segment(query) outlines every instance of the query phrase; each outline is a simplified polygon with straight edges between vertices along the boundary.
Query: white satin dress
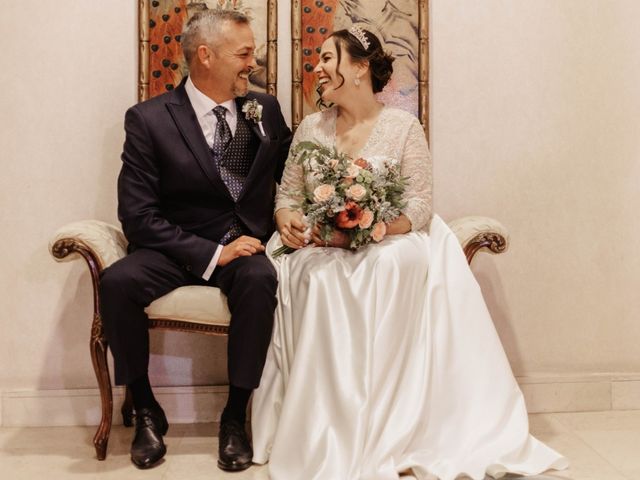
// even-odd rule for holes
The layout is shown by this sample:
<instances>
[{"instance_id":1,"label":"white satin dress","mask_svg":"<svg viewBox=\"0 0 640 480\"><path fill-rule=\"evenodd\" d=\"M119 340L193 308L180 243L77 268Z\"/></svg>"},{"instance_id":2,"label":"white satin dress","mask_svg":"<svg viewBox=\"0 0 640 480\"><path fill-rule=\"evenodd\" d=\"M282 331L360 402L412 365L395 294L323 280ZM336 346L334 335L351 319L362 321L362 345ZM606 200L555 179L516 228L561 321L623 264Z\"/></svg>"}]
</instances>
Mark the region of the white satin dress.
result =
<instances>
[{"instance_id":1,"label":"white satin dress","mask_svg":"<svg viewBox=\"0 0 640 480\"><path fill-rule=\"evenodd\" d=\"M279 277L278 300L273 335L261 383L253 398L252 422L254 463L267 463L271 480L391 480L407 474L418 479L440 479L500 477L507 472L529 474L567 467L567 460L529 434L527 414L522 394L515 380L476 281L454 234L438 216L431 217L431 164L423 131L416 118L401 110L385 107L359 156L375 163L386 158L401 162L403 175L410 177L404 213L412 222L413 232L392 236L354 252L336 248L309 247L273 260ZM335 108L307 116L296 131L294 144L305 139L335 146ZM314 179L298 165L288 161L277 200L277 209L297 203L302 189L314 190ZM277 232L268 243L267 252L281 245Z\"/></svg>"}]
</instances>

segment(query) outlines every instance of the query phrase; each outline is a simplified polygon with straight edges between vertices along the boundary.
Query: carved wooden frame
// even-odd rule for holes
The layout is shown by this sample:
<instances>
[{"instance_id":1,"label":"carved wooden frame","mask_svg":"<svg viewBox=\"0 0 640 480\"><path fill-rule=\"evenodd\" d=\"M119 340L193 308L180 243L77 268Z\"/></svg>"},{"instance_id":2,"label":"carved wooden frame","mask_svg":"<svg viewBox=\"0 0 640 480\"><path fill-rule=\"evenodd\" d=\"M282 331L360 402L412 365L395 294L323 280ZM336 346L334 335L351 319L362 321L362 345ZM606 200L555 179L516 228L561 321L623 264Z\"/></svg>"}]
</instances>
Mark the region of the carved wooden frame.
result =
<instances>
[{"instance_id":1,"label":"carved wooden frame","mask_svg":"<svg viewBox=\"0 0 640 480\"><path fill-rule=\"evenodd\" d=\"M93 439L94 445L98 461L105 459L113 418L113 394L109 369L107 359L108 343L104 334L103 324L100 314L100 300L99 291L100 275L103 269L98 254L84 243L74 238L64 238L55 242L51 250L52 254L55 258L62 259L72 254L79 254L86 261L91 275L93 291L93 310L90 340L90 350L93 367L97 379L101 400L101 420ZM188 332L192 332L218 336L228 335L228 326L198 324L187 322L177 319L150 319L149 328ZM121 410L124 426L133 426L133 403L130 393L127 388L125 398Z\"/></svg>"},{"instance_id":2,"label":"carved wooden frame","mask_svg":"<svg viewBox=\"0 0 640 480\"><path fill-rule=\"evenodd\" d=\"M428 26L429 22L428 13L429 0L418 0L419 27L419 49L418 53L419 119L424 129L427 139L429 139L429 33ZM303 70L302 31L302 0L292 0L291 26L292 36L292 117L293 129L297 128L303 117L303 92L302 88Z\"/></svg>"},{"instance_id":3,"label":"carved wooden frame","mask_svg":"<svg viewBox=\"0 0 640 480\"><path fill-rule=\"evenodd\" d=\"M138 100L143 101L149 99L149 34L150 4L151 0L138 0L139 16L139 59ZM267 82L266 89L267 93L275 96L277 93L277 0L267 0Z\"/></svg>"}]
</instances>

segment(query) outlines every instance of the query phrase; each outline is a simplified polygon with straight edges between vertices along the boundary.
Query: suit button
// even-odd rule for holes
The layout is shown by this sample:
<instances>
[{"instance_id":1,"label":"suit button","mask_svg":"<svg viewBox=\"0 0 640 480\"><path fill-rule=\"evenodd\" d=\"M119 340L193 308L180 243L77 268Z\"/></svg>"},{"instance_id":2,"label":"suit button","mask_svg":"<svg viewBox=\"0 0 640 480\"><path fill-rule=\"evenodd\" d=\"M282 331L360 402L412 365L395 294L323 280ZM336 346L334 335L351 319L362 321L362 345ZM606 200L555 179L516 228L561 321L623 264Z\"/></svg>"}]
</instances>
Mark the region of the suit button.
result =
<instances>
[{"instance_id":1,"label":"suit button","mask_svg":"<svg viewBox=\"0 0 640 480\"><path fill-rule=\"evenodd\" d=\"M185 269L190 272L192 270L192 266L191 265L187 265L186 264Z\"/></svg>"}]
</instances>

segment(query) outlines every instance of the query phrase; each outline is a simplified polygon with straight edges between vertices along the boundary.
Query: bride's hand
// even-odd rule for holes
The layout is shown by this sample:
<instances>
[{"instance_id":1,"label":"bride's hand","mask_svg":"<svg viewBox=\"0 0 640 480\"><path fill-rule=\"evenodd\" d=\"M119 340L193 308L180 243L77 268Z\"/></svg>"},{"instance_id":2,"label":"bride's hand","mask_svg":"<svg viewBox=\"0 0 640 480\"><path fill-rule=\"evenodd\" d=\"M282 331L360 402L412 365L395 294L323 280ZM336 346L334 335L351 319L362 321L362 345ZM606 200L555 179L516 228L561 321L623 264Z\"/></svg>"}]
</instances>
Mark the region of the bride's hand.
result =
<instances>
[{"instance_id":1,"label":"bride's hand","mask_svg":"<svg viewBox=\"0 0 640 480\"><path fill-rule=\"evenodd\" d=\"M412 228L411 222L406 215L402 214L393 221L387 224L386 235L391 235L402 234L410 232Z\"/></svg>"},{"instance_id":2,"label":"bride's hand","mask_svg":"<svg viewBox=\"0 0 640 480\"><path fill-rule=\"evenodd\" d=\"M302 215L299 211L286 208L278 210L275 214L275 218L278 231L280 233L282 244L295 249L302 248L308 244L309 240L305 235L306 227L302 219Z\"/></svg>"},{"instance_id":3,"label":"bride's hand","mask_svg":"<svg viewBox=\"0 0 640 480\"><path fill-rule=\"evenodd\" d=\"M339 230L334 229L332 233L331 237L328 241L324 241L321 237L320 233L320 227L317 225L315 225L311 233L311 239L314 244L318 246L344 248L346 249L350 247L350 240L349 236L345 233Z\"/></svg>"}]
</instances>

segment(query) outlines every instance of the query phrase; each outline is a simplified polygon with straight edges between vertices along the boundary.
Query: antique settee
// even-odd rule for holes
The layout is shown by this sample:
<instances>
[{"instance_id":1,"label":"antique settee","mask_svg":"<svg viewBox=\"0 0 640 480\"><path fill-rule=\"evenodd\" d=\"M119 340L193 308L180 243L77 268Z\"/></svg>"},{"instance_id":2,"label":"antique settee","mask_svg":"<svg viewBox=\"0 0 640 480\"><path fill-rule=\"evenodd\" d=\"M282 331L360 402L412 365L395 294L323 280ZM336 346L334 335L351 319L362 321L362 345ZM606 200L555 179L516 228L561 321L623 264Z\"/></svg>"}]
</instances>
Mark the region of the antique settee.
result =
<instances>
[{"instance_id":1,"label":"antique settee","mask_svg":"<svg viewBox=\"0 0 640 480\"><path fill-rule=\"evenodd\" d=\"M100 392L102 417L93 440L98 460L105 460L107 447L113 416L113 393L107 359L107 344L100 315L99 281L101 271L126 255L127 240L119 227L95 219L66 224L56 232L50 243L50 252L57 261L65 261L83 258L88 266L93 286L93 313L90 338L90 352ZM227 335L230 316L225 297L217 288L205 286L186 286L177 289L151 303L146 309L149 319L149 327L153 329L163 329L215 335ZM496 254L504 252L508 245L508 233L500 223L487 217L465 217L448 223L457 237L469 263L477 252L484 251ZM133 423L133 407L130 395L127 391L121 410L124 424L130 427Z\"/></svg>"}]
</instances>

